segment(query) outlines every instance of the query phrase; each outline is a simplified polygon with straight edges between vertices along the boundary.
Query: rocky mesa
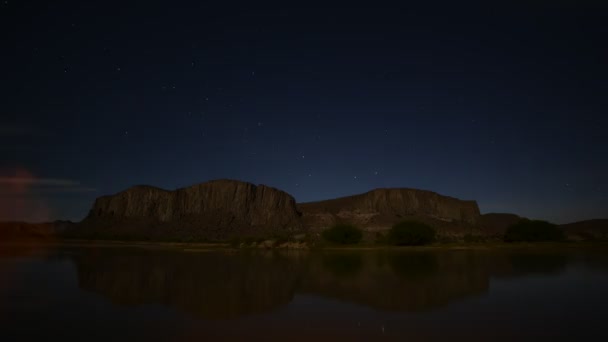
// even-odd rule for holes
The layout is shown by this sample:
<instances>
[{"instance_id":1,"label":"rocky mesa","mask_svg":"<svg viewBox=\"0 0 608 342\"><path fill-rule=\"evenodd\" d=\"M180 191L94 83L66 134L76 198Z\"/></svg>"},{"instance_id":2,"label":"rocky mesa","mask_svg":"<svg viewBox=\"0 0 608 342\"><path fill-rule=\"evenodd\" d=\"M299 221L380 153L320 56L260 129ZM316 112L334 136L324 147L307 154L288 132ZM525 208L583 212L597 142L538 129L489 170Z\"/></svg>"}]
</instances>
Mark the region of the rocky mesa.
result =
<instances>
[{"instance_id":1,"label":"rocky mesa","mask_svg":"<svg viewBox=\"0 0 608 342\"><path fill-rule=\"evenodd\" d=\"M381 188L357 195L322 201L298 204L298 208L303 214L303 224L313 229L322 229L338 222L349 222L368 229L383 229L388 228L398 221L406 219L414 219L424 221L436 226L473 227L478 225L480 218L480 211L476 201L466 201L442 195L431 191L403 188Z\"/></svg>"},{"instance_id":2,"label":"rocky mesa","mask_svg":"<svg viewBox=\"0 0 608 342\"><path fill-rule=\"evenodd\" d=\"M465 201L428 191L403 188L390 188L378 189L358 195L317 202L297 204L292 196L282 191L270 187L232 180L216 180L171 191L149 186L136 186L114 195L97 198L88 216L67 234L76 237L133 240L217 241L248 237L285 237L308 231L317 232L339 222L348 222L356 225L368 232L387 229L397 222L407 219L414 219L426 222L437 228L440 233L461 235L470 232L471 227L478 227L480 220L479 208L475 201Z\"/></svg>"},{"instance_id":3,"label":"rocky mesa","mask_svg":"<svg viewBox=\"0 0 608 342\"><path fill-rule=\"evenodd\" d=\"M236 236L251 236L296 231L300 229L300 215L297 210L294 198L285 192L266 186L231 180L216 180L171 191L149 186L136 186L114 195L101 197L96 200L88 216L71 233L78 236L128 239L177 240L181 241L224 240Z\"/></svg>"},{"instance_id":4,"label":"rocky mesa","mask_svg":"<svg viewBox=\"0 0 608 342\"><path fill-rule=\"evenodd\" d=\"M151 186L135 186L116 194L98 198L86 218L78 223L59 221L44 223L0 222L0 240L67 238L188 242L263 241L262 247L274 246L274 242L290 240L298 245L285 248L303 247L304 240L320 238L320 232L338 223L352 224L362 229L364 241L375 241L396 223L406 220L421 221L435 228L439 237L447 241L460 241L469 238L501 240L507 228L523 218L515 214L493 213L481 215L477 202L472 200L462 200L430 191L406 188L380 188L361 194L322 201L297 204L294 198L286 192L271 187L233 180L220 179L171 191ZM608 240L608 220L589 220L561 226L570 240Z\"/></svg>"}]
</instances>

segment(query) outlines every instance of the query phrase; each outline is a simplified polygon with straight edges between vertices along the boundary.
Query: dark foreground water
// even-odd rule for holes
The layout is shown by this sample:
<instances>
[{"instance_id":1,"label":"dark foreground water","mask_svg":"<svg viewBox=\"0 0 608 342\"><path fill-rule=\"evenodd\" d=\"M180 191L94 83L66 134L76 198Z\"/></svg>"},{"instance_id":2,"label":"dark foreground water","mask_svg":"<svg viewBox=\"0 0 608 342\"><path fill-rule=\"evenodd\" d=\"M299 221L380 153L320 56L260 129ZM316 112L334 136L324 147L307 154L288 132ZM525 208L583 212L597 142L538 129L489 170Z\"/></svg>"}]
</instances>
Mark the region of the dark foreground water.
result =
<instances>
[{"instance_id":1,"label":"dark foreground water","mask_svg":"<svg viewBox=\"0 0 608 342\"><path fill-rule=\"evenodd\" d=\"M223 251L193 252L97 247L36 252L17 249L5 249L0 252L0 341L42 340L71 341L165 340L170 341L253 340L396 340L407 341L430 340L531 340L608 340L608 253L595 249L572 248L535 250L465 251L344 251L305 253L251 253Z\"/></svg>"}]
</instances>

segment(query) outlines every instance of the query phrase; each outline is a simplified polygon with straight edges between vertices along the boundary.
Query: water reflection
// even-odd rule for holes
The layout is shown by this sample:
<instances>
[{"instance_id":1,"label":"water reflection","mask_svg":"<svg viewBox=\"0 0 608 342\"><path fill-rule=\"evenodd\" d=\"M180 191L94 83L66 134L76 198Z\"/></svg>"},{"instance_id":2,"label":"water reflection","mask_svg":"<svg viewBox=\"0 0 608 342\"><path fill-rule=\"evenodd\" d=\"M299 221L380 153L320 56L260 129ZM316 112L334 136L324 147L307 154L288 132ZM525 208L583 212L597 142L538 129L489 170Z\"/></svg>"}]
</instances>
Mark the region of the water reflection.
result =
<instances>
[{"instance_id":1,"label":"water reflection","mask_svg":"<svg viewBox=\"0 0 608 342\"><path fill-rule=\"evenodd\" d=\"M568 262L568 256L563 254L554 253L526 254L519 253L510 256L510 262L513 269L513 274L510 276L524 276L533 274L556 275L564 271Z\"/></svg>"},{"instance_id":2,"label":"water reflection","mask_svg":"<svg viewBox=\"0 0 608 342\"><path fill-rule=\"evenodd\" d=\"M327 253L322 256L323 265L326 269L337 277L354 277L358 275L363 266L363 257L361 253L353 252L348 252L344 253Z\"/></svg>"},{"instance_id":3,"label":"water reflection","mask_svg":"<svg viewBox=\"0 0 608 342\"><path fill-rule=\"evenodd\" d=\"M316 261L319 257L315 255L310 256L306 276L302 278L299 291L351 302L381 310L400 311L416 311L430 309L444 305L453 300L485 292L488 288L489 280L489 273L470 260L468 253L404 252L370 252L357 254L361 260L356 274L351 273L346 276L337 272L334 264L330 269L327 262L320 263ZM332 252L330 258L338 258L341 252ZM323 255L320 259L325 260L330 256ZM347 255L340 255L346 261ZM349 261L349 266L354 261Z\"/></svg>"},{"instance_id":4,"label":"water reflection","mask_svg":"<svg viewBox=\"0 0 608 342\"><path fill-rule=\"evenodd\" d=\"M98 293L116 303L124 305L159 304L208 319L225 319L275 310L288 304L297 293L310 294L350 302L380 310L399 311L413 311L428 310L444 306L453 301L482 294L488 291L491 277L509 277L533 274L557 274L565 269L569 259L565 254L492 253L479 251L410 252L363 252L343 251L314 253L254 252L245 253L224 252L187 253L100 248L93 250L85 250L72 256L77 269L79 286L85 290Z\"/></svg>"},{"instance_id":5,"label":"water reflection","mask_svg":"<svg viewBox=\"0 0 608 342\"><path fill-rule=\"evenodd\" d=\"M96 292L119 304L130 305L157 303L202 317L222 319L271 310L289 303L293 297L299 275L297 259L278 256L260 254L253 257L242 254L233 255L221 253L174 253L147 251L132 251L127 254L106 249L84 252L74 258L77 267L79 286L86 290Z\"/></svg>"},{"instance_id":6,"label":"water reflection","mask_svg":"<svg viewBox=\"0 0 608 342\"><path fill-rule=\"evenodd\" d=\"M438 263L436 255L429 253L393 253L388 255L388 261L393 271L398 275L408 278L418 278L430 275L438 271Z\"/></svg>"}]
</instances>

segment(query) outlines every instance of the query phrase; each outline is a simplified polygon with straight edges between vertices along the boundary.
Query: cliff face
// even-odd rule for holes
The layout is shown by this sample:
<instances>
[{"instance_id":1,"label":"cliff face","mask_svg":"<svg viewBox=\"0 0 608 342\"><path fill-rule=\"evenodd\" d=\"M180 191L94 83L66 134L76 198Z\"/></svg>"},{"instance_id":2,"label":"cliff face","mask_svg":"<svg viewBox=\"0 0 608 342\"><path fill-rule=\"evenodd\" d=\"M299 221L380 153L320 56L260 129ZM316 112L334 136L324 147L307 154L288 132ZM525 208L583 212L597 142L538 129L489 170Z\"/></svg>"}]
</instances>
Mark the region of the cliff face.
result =
<instances>
[{"instance_id":1,"label":"cliff face","mask_svg":"<svg viewBox=\"0 0 608 342\"><path fill-rule=\"evenodd\" d=\"M366 227L380 227L389 226L402 219L413 218L435 222L459 225L477 225L480 215L478 204L474 201L465 201L428 191L402 188L404 189L377 189L363 194L324 201L299 204L298 208L303 212L303 218L307 225L320 228L341 220L348 221Z\"/></svg>"},{"instance_id":2,"label":"cliff face","mask_svg":"<svg viewBox=\"0 0 608 342\"><path fill-rule=\"evenodd\" d=\"M66 235L85 238L103 238L127 240L169 240L189 242L226 240L235 237L256 237L285 236L311 229L318 231L339 222L348 222L365 229L366 234L391 227L394 223L407 219L413 219L425 222L437 228L439 233L446 235L460 235L472 232L473 227L479 227L480 217L479 209L475 201L465 201L428 191L411 189L378 189L359 195L317 202L296 205L294 198L285 192L265 186L230 180L217 180L171 191L148 186L137 186L114 195L101 197L97 199L87 218Z\"/></svg>"},{"instance_id":3,"label":"cliff face","mask_svg":"<svg viewBox=\"0 0 608 342\"><path fill-rule=\"evenodd\" d=\"M236 235L253 235L271 230L291 230L299 228L299 217L293 197L282 191L262 185L258 186L248 183L229 180L217 180L172 191L146 186L137 186L112 196L105 196L97 199L87 218L81 224L83 229L97 234L110 233L122 238L131 237L136 238L145 232L150 238L181 237L187 240L226 238Z\"/></svg>"}]
</instances>

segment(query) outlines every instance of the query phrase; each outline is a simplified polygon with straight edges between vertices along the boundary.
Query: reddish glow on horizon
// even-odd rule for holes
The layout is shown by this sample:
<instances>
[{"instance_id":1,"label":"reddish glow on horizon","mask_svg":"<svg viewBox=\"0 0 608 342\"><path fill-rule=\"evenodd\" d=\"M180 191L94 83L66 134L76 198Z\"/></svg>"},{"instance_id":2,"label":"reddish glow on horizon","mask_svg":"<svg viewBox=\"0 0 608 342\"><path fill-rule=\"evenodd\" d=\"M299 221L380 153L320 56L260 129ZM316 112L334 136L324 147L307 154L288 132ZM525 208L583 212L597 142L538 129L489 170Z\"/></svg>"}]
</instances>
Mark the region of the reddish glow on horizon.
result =
<instances>
[{"instance_id":1,"label":"reddish glow on horizon","mask_svg":"<svg viewBox=\"0 0 608 342\"><path fill-rule=\"evenodd\" d=\"M50 218L50 210L45 200L36 194L33 188L37 179L33 173L22 167L15 167L6 169L0 169L0 178L4 180L0 185L0 220L5 221L20 221L37 222L48 221Z\"/></svg>"}]
</instances>

